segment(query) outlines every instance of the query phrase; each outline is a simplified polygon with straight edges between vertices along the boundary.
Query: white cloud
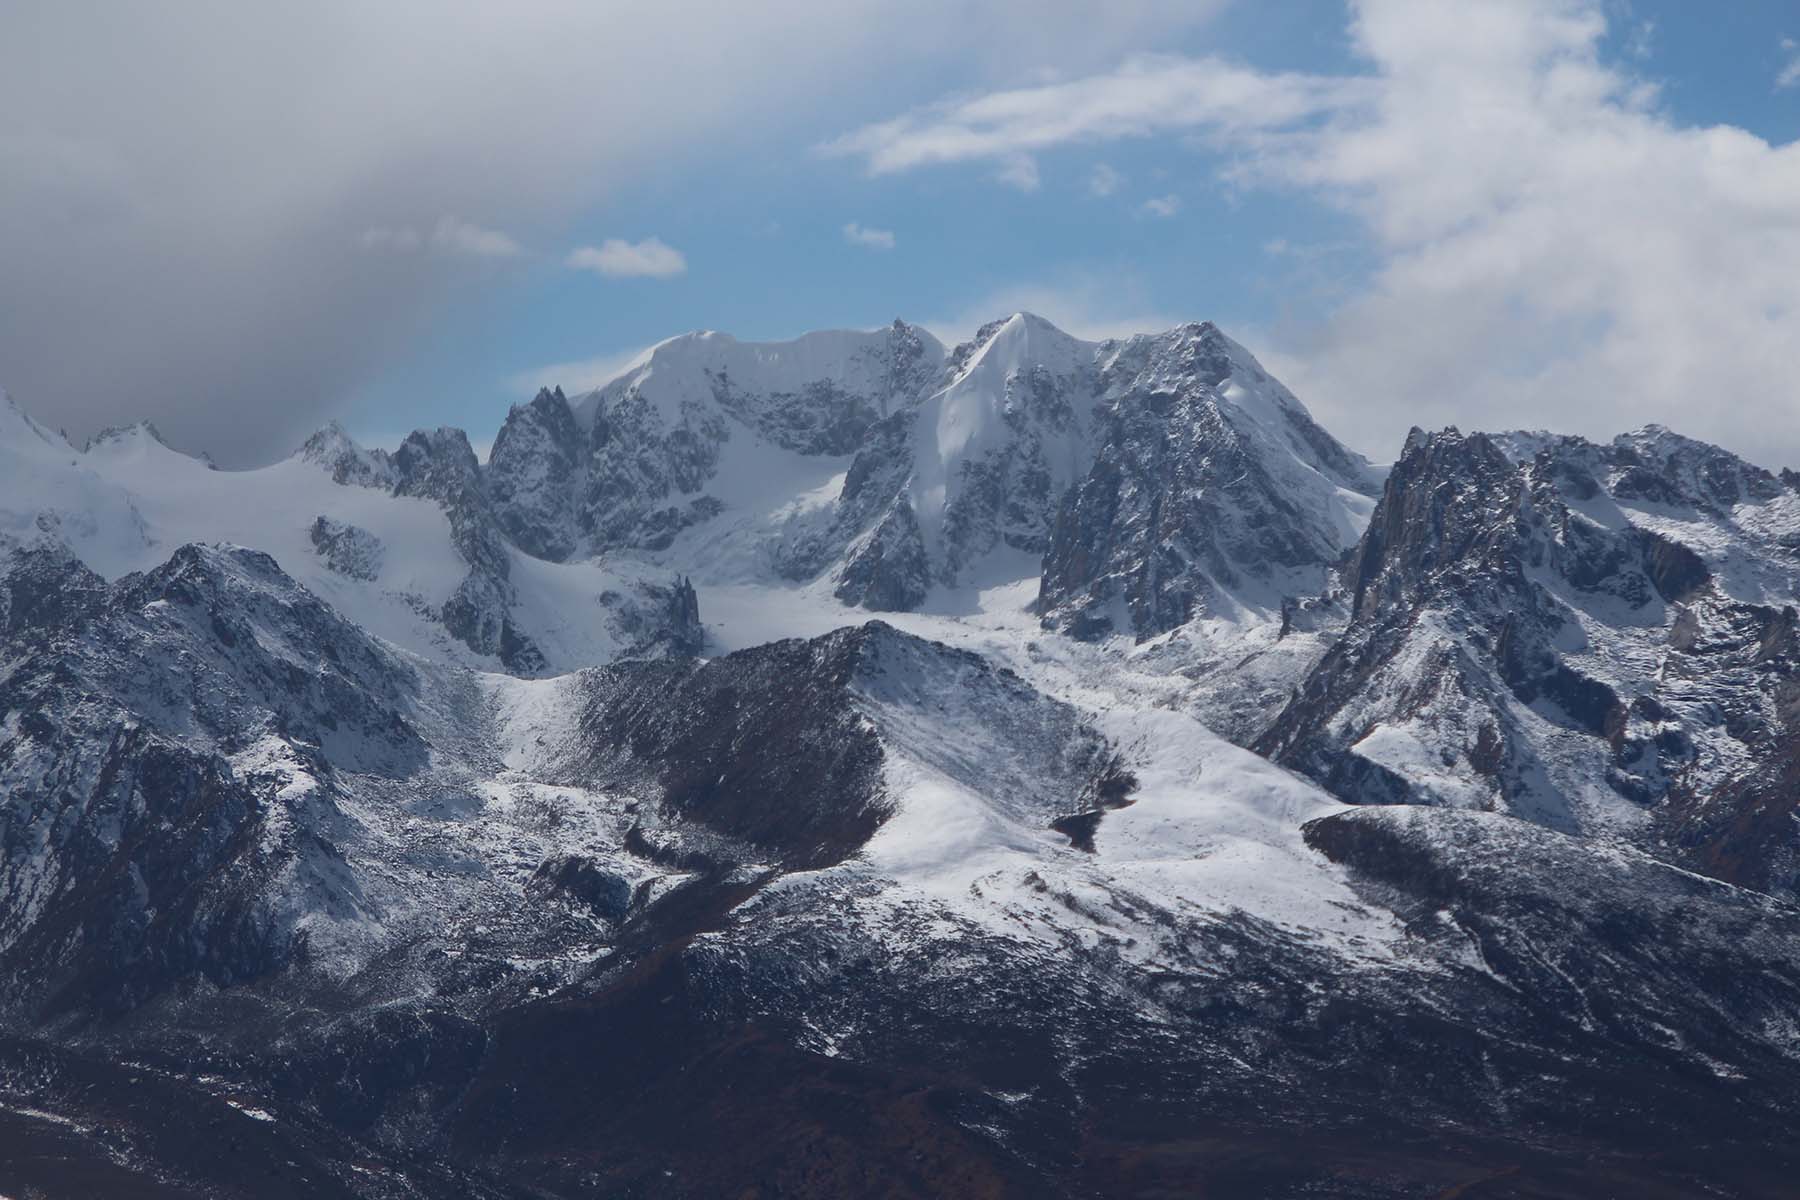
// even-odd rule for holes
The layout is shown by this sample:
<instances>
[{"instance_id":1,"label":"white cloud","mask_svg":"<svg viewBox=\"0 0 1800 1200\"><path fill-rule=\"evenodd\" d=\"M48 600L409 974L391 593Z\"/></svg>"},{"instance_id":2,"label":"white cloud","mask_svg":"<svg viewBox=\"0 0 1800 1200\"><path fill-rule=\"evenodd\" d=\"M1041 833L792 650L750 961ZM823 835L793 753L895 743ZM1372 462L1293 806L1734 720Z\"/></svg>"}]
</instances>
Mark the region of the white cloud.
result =
<instances>
[{"instance_id":1,"label":"white cloud","mask_svg":"<svg viewBox=\"0 0 1800 1200\"><path fill-rule=\"evenodd\" d=\"M1040 175L1035 159L1027 154L1012 154L1003 158L1001 165L995 176L998 181L1026 192L1036 191L1040 185Z\"/></svg>"},{"instance_id":2,"label":"white cloud","mask_svg":"<svg viewBox=\"0 0 1800 1200\"><path fill-rule=\"evenodd\" d=\"M1598 5L1550 0L1445 7L1367 0L1357 9L1356 42L1380 80L1380 102L1324 131L1276 149L1250 168L1269 182L1317 189L1363 219L1380 263L1368 285L1316 327L1291 330L1283 346L1302 366L1292 385L1373 453L1391 453L1407 425L1539 426L1601 436L1656 420L1763 460L1800 457L1800 397L1792 349L1800 343L1793 279L1800 278L1800 144L1772 145L1738 128L1681 126L1657 106L1644 82L1598 57L1604 17Z\"/></svg>"},{"instance_id":3,"label":"white cloud","mask_svg":"<svg viewBox=\"0 0 1800 1200\"><path fill-rule=\"evenodd\" d=\"M1604 0L1360 0L1352 6L1354 45L1368 69L1345 79L1266 74L1204 60L1132 60L1108 75L949 102L858 131L833 145L882 173L948 162L999 161L1012 152L1176 132L1222 150L1237 185L1303 191L1357 219L1370 271L1321 317L1275 325L1261 343L1323 420L1373 455L1390 456L1411 423L1485 428L1550 427L1599 437L1655 420L1767 461L1800 461L1800 387L1793 348L1800 345L1800 143L1772 144L1738 127L1683 125L1658 105L1655 87L1600 53L1606 26Z\"/></svg>"},{"instance_id":4,"label":"white cloud","mask_svg":"<svg viewBox=\"0 0 1800 1200\"><path fill-rule=\"evenodd\" d=\"M1800 43L1790 37L1782 37L1780 41L1780 46L1787 60L1778 75L1775 84L1777 89L1786 89L1800 86Z\"/></svg>"},{"instance_id":5,"label":"white cloud","mask_svg":"<svg viewBox=\"0 0 1800 1200\"><path fill-rule=\"evenodd\" d=\"M369 228L362 233L359 240L364 247L375 250L411 253L426 249L442 255L477 258L512 258L523 253L522 247L507 233L484 228L456 217L443 216L427 234L411 226Z\"/></svg>"},{"instance_id":6,"label":"white cloud","mask_svg":"<svg viewBox=\"0 0 1800 1200\"><path fill-rule=\"evenodd\" d=\"M430 241L433 248L442 252L470 257L499 258L516 256L522 253L522 248L512 237L501 231L483 228L468 222L447 216L440 218L431 234Z\"/></svg>"},{"instance_id":7,"label":"white cloud","mask_svg":"<svg viewBox=\"0 0 1800 1200\"><path fill-rule=\"evenodd\" d=\"M1171 218L1179 212L1181 205L1180 197L1172 193L1157 197L1153 197L1143 202L1140 210L1147 215L1162 218Z\"/></svg>"},{"instance_id":8,"label":"white cloud","mask_svg":"<svg viewBox=\"0 0 1800 1200\"><path fill-rule=\"evenodd\" d=\"M1341 107L1367 89L1364 81L1292 74L1268 75L1218 59L1139 55L1107 74L943 102L853 131L819 147L826 155L860 157L871 175L887 174L933 164L998 160L1006 182L1036 181L1032 153L1071 143L1100 142L1217 127L1239 133L1282 128Z\"/></svg>"},{"instance_id":9,"label":"white cloud","mask_svg":"<svg viewBox=\"0 0 1800 1200\"><path fill-rule=\"evenodd\" d=\"M871 249L885 251L894 249L896 242L895 234L890 231L865 227L855 222L850 222L843 226L842 232L845 240L851 244Z\"/></svg>"},{"instance_id":10,"label":"white cloud","mask_svg":"<svg viewBox=\"0 0 1800 1200\"><path fill-rule=\"evenodd\" d=\"M1095 165L1089 175L1088 186L1090 192L1095 196L1104 198L1112 195L1125 181L1125 176L1107 163L1102 162Z\"/></svg>"},{"instance_id":11,"label":"white cloud","mask_svg":"<svg viewBox=\"0 0 1800 1200\"><path fill-rule=\"evenodd\" d=\"M609 277L668 278L685 273L687 265L682 253L654 236L635 243L619 239L606 239L599 247L585 246L570 252L565 264L574 269L590 270Z\"/></svg>"}]
</instances>

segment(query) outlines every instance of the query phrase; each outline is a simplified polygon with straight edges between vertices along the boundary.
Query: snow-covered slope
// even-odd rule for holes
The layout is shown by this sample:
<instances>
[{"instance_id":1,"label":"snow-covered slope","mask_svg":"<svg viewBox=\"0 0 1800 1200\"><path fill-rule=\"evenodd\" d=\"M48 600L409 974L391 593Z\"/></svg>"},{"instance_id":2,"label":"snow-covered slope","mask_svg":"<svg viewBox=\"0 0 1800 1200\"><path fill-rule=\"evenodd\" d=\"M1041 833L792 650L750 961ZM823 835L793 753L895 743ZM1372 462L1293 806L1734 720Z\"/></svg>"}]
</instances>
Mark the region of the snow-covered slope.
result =
<instances>
[{"instance_id":1,"label":"snow-covered slope","mask_svg":"<svg viewBox=\"0 0 1800 1200\"><path fill-rule=\"evenodd\" d=\"M117 574L140 562L149 538L142 518L126 490L99 475L63 437L42 427L21 410L8 394L0 390L0 523L0 550L46 537L57 538L75 546L101 570Z\"/></svg>"},{"instance_id":2,"label":"snow-covered slope","mask_svg":"<svg viewBox=\"0 0 1800 1200\"><path fill-rule=\"evenodd\" d=\"M339 428L326 429L292 458L254 471L223 471L167 447L147 424L111 430L78 451L31 421L8 400L0 408L0 541L26 546L46 539L64 544L93 570L110 579L155 567L181 545L199 542L246 546L270 553L291 574L356 624L395 645L439 661L499 666L508 658L501 634L533 647L534 656L506 664L517 670L575 669L657 641L679 625L665 616L683 602L671 573L641 563L555 565L523 555L493 535L482 537L480 505L436 476L428 447L446 444L417 434L395 457L358 448ZM471 577L488 588L493 630L483 638L477 615L459 627L453 615L472 593Z\"/></svg>"}]
</instances>

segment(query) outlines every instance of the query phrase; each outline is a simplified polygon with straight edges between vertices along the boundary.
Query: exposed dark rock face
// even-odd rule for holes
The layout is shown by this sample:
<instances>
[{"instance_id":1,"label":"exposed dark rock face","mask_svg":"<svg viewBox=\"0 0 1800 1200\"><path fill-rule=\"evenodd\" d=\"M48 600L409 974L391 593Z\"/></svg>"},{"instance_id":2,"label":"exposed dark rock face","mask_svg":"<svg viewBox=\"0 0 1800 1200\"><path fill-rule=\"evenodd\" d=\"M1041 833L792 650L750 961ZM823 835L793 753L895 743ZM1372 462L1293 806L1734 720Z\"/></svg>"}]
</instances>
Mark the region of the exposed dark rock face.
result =
<instances>
[{"instance_id":1,"label":"exposed dark rock face","mask_svg":"<svg viewBox=\"0 0 1800 1200\"><path fill-rule=\"evenodd\" d=\"M103 580L78 562L60 543L48 541L15 550L6 561L4 570L0 572L0 632L10 639L38 631L48 633L77 628L92 613L100 609L108 589Z\"/></svg>"},{"instance_id":2,"label":"exposed dark rock face","mask_svg":"<svg viewBox=\"0 0 1800 1200\"><path fill-rule=\"evenodd\" d=\"M1575 1014L1604 1038L1643 1054L1659 1040L1655 1022L1692 1032L1697 1050L1733 1061L1755 1060L1767 1052L1758 1032L1794 1002L1793 940L1800 931L1800 911L1758 893L1733 888L1624 850L1598 863L1584 842L1492 814L1389 808L1351 811L1308 824L1307 841L1352 872L1385 906L1392 906L1421 940L1467 942L1487 968L1515 985L1524 1001L1551 1024ZM1731 1021L1712 1021L1703 1010L1721 1000L1735 1013ZM1726 957L1736 960L1729 984L1713 975Z\"/></svg>"},{"instance_id":3,"label":"exposed dark rock face","mask_svg":"<svg viewBox=\"0 0 1800 1200\"><path fill-rule=\"evenodd\" d=\"M885 814L879 742L844 695L859 654L861 638L848 631L821 644L793 641L776 643L695 667L679 661L630 663L593 672L583 731L587 760L583 775L595 785L654 794L672 817L695 823L795 867L821 867L840 860L868 839Z\"/></svg>"},{"instance_id":4,"label":"exposed dark rock face","mask_svg":"<svg viewBox=\"0 0 1800 1200\"><path fill-rule=\"evenodd\" d=\"M931 575L916 516L909 502L896 503L870 535L851 550L834 592L839 600L869 609L885 611L906 611L916 608L928 595Z\"/></svg>"},{"instance_id":5,"label":"exposed dark rock face","mask_svg":"<svg viewBox=\"0 0 1800 1200\"><path fill-rule=\"evenodd\" d=\"M310 538L318 554L332 570L355 579L371 581L379 577L385 550L379 538L368 531L321 515L314 522L309 531Z\"/></svg>"},{"instance_id":6,"label":"exposed dark rock face","mask_svg":"<svg viewBox=\"0 0 1800 1200\"><path fill-rule=\"evenodd\" d=\"M575 516L586 440L560 388L540 391L528 405L514 407L497 435L484 474L499 524L525 553L555 561L565 561L577 548L581 531Z\"/></svg>"},{"instance_id":7,"label":"exposed dark rock face","mask_svg":"<svg viewBox=\"0 0 1800 1200\"><path fill-rule=\"evenodd\" d=\"M827 520L819 525L798 527L773 548L772 564L781 577L798 582L813 579L844 558L837 594L848 605L904 611L916 607L930 587L930 573L910 503L905 514L895 511L912 471L912 444L917 416L913 407L903 407L867 428Z\"/></svg>"},{"instance_id":8,"label":"exposed dark rock face","mask_svg":"<svg viewBox=\"0 0 1800 1200\"><path fill-rule=\"evenodd\" d=\"M1571 477L1568 463L1549 449L1518 465L1489 437L1449 431L1431 437L1415 431L1392 471L1368 529L1343 573L1352 601L1353 622L1257 748L1307 770L1345 798L1367 802L1422 801L1482 807L1500 804L1558 828L1575 828L1582 818L1569 807L1566 779L1546 783L1546 753L1555 753L1540 724L1587 735L1598 745L1627 719L1620 696L1567 651L1581 640L1579 614L1604 596L1639 614L1632 621L1655 620L1661 585L1686 592L1705 578L1693 553L1639 529L1607 530L1568 508L1560 489ZM1383 726L1406 726L1446 768L1472 762L1478 769L1455 771L1451 790L1425 788L1351 748ZM1592 476L1581 471L1574 486L1577 498L1591 492Z\"/></svg>"},{"instance_id":9,"label":"exposed dark rock face","mask_svg":"<svg viewBox=\"0 0 1800 1200\"><path fill-rule=\"evenodd\" d=\"M662 626L667 631L664 635L677 653L697 657L704 650L705 636L704 627L701 620L697 594L691 580L679 576L668 596Z\"/></svg>"},{"instance_id":10,"label":"exposed dark rock face","mask_svg":"<svg viewBox=\"0 0 1800 1200\"><path fill-rule=\"evenodd\" d=\"M623 922L630 912L636 889L634 882L618 871L587 857L564 855L547 860L538 867L528 891L534 894L562 896L582 904L599 916L615 924Z\"/></svg>"},{"instance_id":11,"label":"exposed dark rock face","mask_svg":"<svg viewBox=\"0 0 1800 1200\"><path fill-rule=\"evenodd\" d=\"M541 651L512 622L511 611L515 596L509 580L510 564L507 540L485 495L479 463L462 430L440 428L434 431L414 431L392 456L396 475L395 494L424 497L440 502L448 516L453 544L471 568L469 574L442 608L442 623L452 635L478 653L496 655L509 670L522 674L538 674L545 665Z\"/></svg>"},{"instance_id":12,"label":"exposed dark rock face","mask_svg":"<svg viewBox=\"0 0 1800 1200\"><path fill-rule=\"evenodd\" d=\"M1340 556L1346 533L1306 482L1295 483L1295 457L1348 491L1373 489L1373 472L1328 435L1238 347L1209 324L1187 327L1159 339L1135 339L1109 364L1100 381L1107 401L1099 416L1101 433L1094 463L1062 500L1045 553L1039 605L1046 625L1082 638L1128 632L1141 640L1177 627L1227 597L1277 609L1283 598L1314 593L1323 586L1325 566ZM1266 391L1261 412L1240 406L1225 388L1232 381ZM1272 441L1267 422L1272 415L1283 426L1284 441Z\"/></svg>"}]
</instances>

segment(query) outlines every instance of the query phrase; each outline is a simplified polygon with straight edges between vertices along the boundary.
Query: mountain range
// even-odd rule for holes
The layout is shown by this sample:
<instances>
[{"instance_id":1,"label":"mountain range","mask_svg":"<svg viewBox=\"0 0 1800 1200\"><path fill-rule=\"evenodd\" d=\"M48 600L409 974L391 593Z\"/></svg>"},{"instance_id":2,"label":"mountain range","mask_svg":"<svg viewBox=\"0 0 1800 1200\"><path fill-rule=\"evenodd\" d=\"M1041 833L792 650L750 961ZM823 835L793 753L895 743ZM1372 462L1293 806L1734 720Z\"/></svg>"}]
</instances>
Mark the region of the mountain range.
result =
<instances>
[{"instance_id":1,"label":"mountain range","mask_svg":"<svg viewBox=\"0 0 1800 1200\"><path fill-rule=\"evenodd\" d=\"M1800 481L1654 425L1601 442L1541 432L1414 431L1387 466L1348 450L1247 350L1209 323L1096 344L1021 312L950 348L913 324L755 344L708 331L669 339L585 396L547 390L509 412L484 462L460 429L421 430L383 451L328 426L282 463L224 472L134 425L76 445L0 402L0 1192L53 1196L583 1197L588 1196L1777 1196L1791 1193L1800 1073Z\"/></svg>"}]
</instances>

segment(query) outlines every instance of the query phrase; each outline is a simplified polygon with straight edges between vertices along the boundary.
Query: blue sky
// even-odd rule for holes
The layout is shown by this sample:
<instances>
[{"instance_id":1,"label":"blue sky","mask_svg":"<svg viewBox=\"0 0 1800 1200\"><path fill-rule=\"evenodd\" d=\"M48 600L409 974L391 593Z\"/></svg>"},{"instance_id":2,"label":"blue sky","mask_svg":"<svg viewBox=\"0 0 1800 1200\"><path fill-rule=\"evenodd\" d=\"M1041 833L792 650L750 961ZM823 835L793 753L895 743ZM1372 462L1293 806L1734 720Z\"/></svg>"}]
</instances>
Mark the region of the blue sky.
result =
<instances>
[{"instance_id":1,"label":"blue sky","mask_svg":"<svg viewBox=\"0 0 1800 1200\"><path fill-rule=\"evenodd\" d=\"M636 349L694 327L760 340L906 317L951 338L1020 307L1095 337L1210 317L1249 345L1345 440L1381 459L1412 424L1546 425L1597 436L1656 419L1770 461L1800 462L1800 303L1800 10L1789 0L1703 5L1673 0L1118 0L918 0L906 6L688 0L653 7L542 0L510 6L324 0L304 12L247 16L229 8L112 15L107 39L77 3L31 14L0 47L0 245L17 283L0 302L0 383L73 432L140 414L227 461L268 460L334 415L368 440L390 441L419 424L460 423L481 443L538 381L587 386ZM657 271L622 275L569 264L628 260L648 245Z\"/></svg>"}]
</instances>

